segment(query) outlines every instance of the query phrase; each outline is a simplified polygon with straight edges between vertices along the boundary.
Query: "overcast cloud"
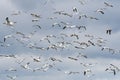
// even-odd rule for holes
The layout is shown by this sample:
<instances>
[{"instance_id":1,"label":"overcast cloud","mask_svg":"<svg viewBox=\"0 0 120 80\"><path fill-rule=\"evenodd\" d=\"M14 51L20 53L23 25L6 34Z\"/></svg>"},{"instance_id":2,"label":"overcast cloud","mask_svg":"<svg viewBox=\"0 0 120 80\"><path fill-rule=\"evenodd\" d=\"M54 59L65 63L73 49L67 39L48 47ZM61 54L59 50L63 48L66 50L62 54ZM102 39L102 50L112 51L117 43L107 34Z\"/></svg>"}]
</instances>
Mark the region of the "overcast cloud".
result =
<instances>
[{"instance_id":1,"label":"overcast cloud","mask_svg":"<svg viewBox=\"0 0 120 80\"><path fill-rule=\"evenodd\" d=\"M112 1L114 0L1 0L0 3L0 60L0 80L81 80L79 79L86 80L120 80L120 70L116 70L117 69L111 65L114 65L120 69L120 30L120 15L119 17L120 11L119 12L120 4L119 0ZM2 23L6 22L6 17L8 17L10 21L16 22L13 27ZM60 22L65 22L67 26L84 26L86 29L83 28L79 29L76 27L72 28L68 28L62 29L66 25ZM111 35L105 33L107 29L112 29ZM101 12L96 12L97 9L103 9L104 14L99 13ZM89 69L92 71L84 75L84 70ZM76 42L84 42L89 45L81 45ZM29 69L24 69L24 65L28 65ZM103 3L105 2L112 6L114 7L107 6ZM74 6L77 10L77 12L73 12ZM51 60L51 57L57 59L57 61ZM37 17L30 15L32 14L37 14ZM115 75L111 69L115 69ZM40 59L40 61L36 62L35 59ZM55 13L56 11L61 11L61 13ZM111 70L105 71L108 67ZM73 35L74 34L78 35L78 38ZM94 45L88 42L90 40ZM70 14L65 16L64 13ZM5 38L9 35L13 36ZM84 54L88 58L83 57ZM13 77L16 76L15 79L9 77ZM87 38L86 35L91 35ZM70 71L74 73L69 74ZM81 19L78 18L82 15ZM97 42L101 40L103 42ZM102 51L103 47L105 49ZM53 37L50 36L53 35Z\"/></svg>"}]
</instances>

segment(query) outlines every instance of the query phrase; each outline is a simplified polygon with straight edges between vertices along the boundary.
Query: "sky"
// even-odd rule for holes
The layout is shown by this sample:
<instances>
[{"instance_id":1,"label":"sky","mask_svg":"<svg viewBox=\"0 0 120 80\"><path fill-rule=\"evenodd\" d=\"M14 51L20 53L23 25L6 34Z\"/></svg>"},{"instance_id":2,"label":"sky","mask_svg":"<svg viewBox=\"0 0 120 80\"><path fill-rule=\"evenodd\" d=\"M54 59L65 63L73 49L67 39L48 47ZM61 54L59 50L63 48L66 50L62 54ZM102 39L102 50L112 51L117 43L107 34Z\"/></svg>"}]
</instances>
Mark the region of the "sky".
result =
<instances>
[{"instance_id":1,"label":"sky","mask_svg":"<svg viewBox=\"0 0 120 80\"><path fill-rule=\"evenodd\" d=\"M119 28L120 22L120 10L119 12L120 4L119 6L120 0L0 0L0 80L58 80L81 80L79 79L86 80L119 80L120 78L120 41L119 43L120 37L120 26ZM7 16L10 22L16 22L12 26L4 24L7 20L6 21ZM111 34L106 34L106 30L111 29ZM78 11L72 11L75 7ZM102 10L103 14L96 10ZM86 70L91 71L84 74ZM67 27L64 29L65 25ZM107 3L108 5L104 4Z\"/></svg>"}]
</instances>

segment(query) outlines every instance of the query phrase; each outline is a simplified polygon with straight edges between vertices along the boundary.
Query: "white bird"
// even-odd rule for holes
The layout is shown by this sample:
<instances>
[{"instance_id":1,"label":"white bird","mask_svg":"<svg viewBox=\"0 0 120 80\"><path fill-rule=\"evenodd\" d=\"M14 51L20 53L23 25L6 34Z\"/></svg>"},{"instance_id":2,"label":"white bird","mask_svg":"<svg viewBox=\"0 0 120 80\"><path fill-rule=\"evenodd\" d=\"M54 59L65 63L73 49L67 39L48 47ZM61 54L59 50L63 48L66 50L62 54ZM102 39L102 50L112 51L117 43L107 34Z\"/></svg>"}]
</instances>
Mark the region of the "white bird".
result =
<instances>
[{"instance_id":1,"label":"white bird","mask_svg":"<svg viewBox=\"0 0 120 80\"><path fill-rule=\"evenodd\" d=\"M41 61L41 57L35 58L31 56L32 57L34 62L40 62Z\"/></svg>"},{"instance_id":2,"label":"white bird","mask_svg":"<svg viewBox=\"0 0 120 80\"><path fill-rule=\"evenodd\" d=\"M106 2L104 2L105 5L109 7L113 7L113 5Z\"/></svg>"},{"instance_id":3,"label":"white bird","mask_svg":"<svg viewBox=\"0 0 120 80\"><path fill-rule=\"evenodd\" d=\"M80 52L78 56L77 54L77 58L81 57L88 58L87 55L81 53Z\"/></svg>"},{"instance_id":4,"label":"white bird","mask_svg":"<svg viewBox=\"0 0 120 80\"><path fill-rule=\"evenodd\" d=\"M15 26L13 25L17 22L14 22L10 21L8 17L6 17L6 22L2 23L7 25L9 26ZM13 28L14 27L12 27L12 28Z\"/></svg>"},{"instance_id":5,"label":"white bird","mask_svg":"<svg viewBox=\"0 0 120 80\"><path fill-rule=\"evenodd\" d=\"M106 35L107 34L111 35L112 29L107 29L106 31Z\"/></svg>"},{"instance_id":6,"label":"white bird","mask_svg":"<svg viewBox=\"0 0 120 80\"><path fill-rule=\"evenodd\" d=\"M52 27L55 27L57 24L60 28L62 26L58 23L54 23L53 22Z\"/></svg>"},{"instance_id":7,"label":"white bird","mask_svg":"<svg viewBox=\"0 0 120 80\"><path fill-rule=\"evenodd\" d=\"M37 18L34 19L32 19L32 22L36 22L40 20Z\"/></svg>"},{"instance_id":8,"label":"white bird","mask_svg":"<svg viewBox=\"0 0 120 80\"><path fill-rule=\"evenodd\" d=\"M5 71L17 71L17 69L11 68L10 68Z\"/></svg>"},{"instance_id":9,"label":"white bird","mask_svg":"<svg viewBox=\"0 0 120 80\"><path fill-rule=\"evenodd\" d=\"M76 7L73 7L73 12L78 12L78 11Z\"/></svg>"},{"instance_id":10,"label":"white bird","mask_svg":"<svg viewBox=\"0 0 120 80\"><path fill-rule=\"evenodd\" d=\"M75 61L79 60L77 58L69 57L68 58Z\"/></svg>"},{"instance_id":11,"label":"white bird","mask_svg":"<svg viewBox=\"0 0 120 80\"><path fill-rule=\"evenodd\" d=\"M41 70L41 68L37 68L33 69L33 73L34 72Z\"/></svg>"},{"instance_id":12,"label":"white bird","mask_svg":"<svg viewBox=\"0 0 120 80\"><path fill-rule=\"evenodd\" d=\"M71 37L75 36L78 40L79 38L80 37L76 34L74 33L69 36Z\"/></svg>"},{"instance_id":13,"label":"white bird","mask_svg":"<svg viewBox=\"0 0 120 80\"><path fill-rule=\"evenodd\" d=\"M7 75L8 78L12 80L16 80L17 76L11 76Z\"/></svg>"},{"instance_id":14,"label":"white bird","mask_svg":"<svg viewBox=\"0 0 120 80\"><path fill-rule=\"evenodd\" d=\"M25 65L21 65L21 67L27 70L31 70L31 68L29 66L30 62L26 63Z\"/></svg>"},{"instance_id":15,"label":"white bird","mask_svg":"<svg viewBox=\"0 0 120 80\"><path fill-rule=\"evenodd\" d=\"M48 58L53 61L63 62L59 59L57 59L53 57Z\"/></svg>"},{"instance_id":16,"label":"white bird","mask_svg":"<svg viewBox=\"0 0 120 80\"><path fill-rule=\"evenodd\" d=\"M41 18L40 15L33 13L31 13L32 16L36 18Z\"/></svg>"},{"instance_id":17,"label":"white bird","mask_svg":"<svg viewBox=\"0 0 120 80\"><path fill-rule=\"evenodd\" d=\"M4 43L6 40L7 39L15 36L12 35L8 35L4 36Z\"/></svg>"},{"instance_id":18,"label":"white bird","mask_svg":"<svg viewBox=\"0 0 120 80\"><path fill-rule=\"evenodd\" d=\"M93 72L89 69L85 69L87 70L84 70L84 75L88 75L86 74Z\"/></svg>"},{"instance_id":19,"label":"white bird","mask_svg":"<svg viewBox=\"0 0 120 80\"><path fill-rule=\"evenodd\" d=\"M120 69L116 66L112 64L111 63L109 67L105 69L105 71L109 71L113 72L113 73L115 76L117 72L120 71Z\"/></svg>"},{"instance_id":20,"label":"white bird","mask_svg":"<svg viewBox=\"0 0 120 80\"><path fill-rule=\"evenodd\" d=\"M103 9L98 9L94 12L100 12L98 13L104 14L104 13Z\"/></svg>"},{"instance_id":21,"label":"white bird","mask_svg":"<svg viewBox=\"0 0 120 80\"><path fill-rule=\"evenodd\" d=\"M79 74L81 72L77 72L69 71L65 71L65 74L71 75L72 74Z\"/></svg>"}]
</instances>

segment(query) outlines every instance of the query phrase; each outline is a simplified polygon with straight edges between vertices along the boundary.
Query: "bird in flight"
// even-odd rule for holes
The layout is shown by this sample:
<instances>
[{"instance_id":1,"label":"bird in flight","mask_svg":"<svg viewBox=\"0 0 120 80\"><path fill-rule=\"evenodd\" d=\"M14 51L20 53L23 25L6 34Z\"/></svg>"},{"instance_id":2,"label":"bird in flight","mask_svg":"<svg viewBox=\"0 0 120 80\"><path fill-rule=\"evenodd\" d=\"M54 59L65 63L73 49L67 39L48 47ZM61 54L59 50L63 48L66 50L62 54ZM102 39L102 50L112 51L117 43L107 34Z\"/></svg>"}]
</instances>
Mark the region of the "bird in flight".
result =
<instances>
[{"instance_id":1,"label":"bird in flight","mask_svg":"<svg viewBox=\"0 0 120 80\"><path fill-rule=\"evenodd\" d=\"M17 22L14 22L10 21L8 17L6 17L6 22L2 23L5 24L9 26L15 26L13 25Z\"/></svg>"},{"instance_id":2,"label":"bird in flight","mask_svg":"<svg viewBox=\"0 0 120 80\"><path fill-rule=\"evenodd\" d=\"M106 31L106 35L107 34L111 35L112 29L107 29Z\"/></svg>"}]
</instances>

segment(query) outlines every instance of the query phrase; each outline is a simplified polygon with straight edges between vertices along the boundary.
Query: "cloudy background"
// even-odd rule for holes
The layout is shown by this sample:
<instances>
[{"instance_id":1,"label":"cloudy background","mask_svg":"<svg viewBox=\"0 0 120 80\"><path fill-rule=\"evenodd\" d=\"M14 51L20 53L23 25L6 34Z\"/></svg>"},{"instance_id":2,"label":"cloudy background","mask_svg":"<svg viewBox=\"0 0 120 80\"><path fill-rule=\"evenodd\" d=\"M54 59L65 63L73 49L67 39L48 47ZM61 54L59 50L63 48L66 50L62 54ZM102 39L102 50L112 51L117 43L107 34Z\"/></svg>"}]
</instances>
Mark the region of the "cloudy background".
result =
<instances>
[{"instance_id":1,"label":"cloudy background","mask_svg":"<svg viewBox=\"0 0 120 80\"><path fill-rule=\"evenodd\" d=\"M9 76L16 76L18 77L14 80L33 80L33 79L38 80L81 80L79 79L86 80L119 80L120 78L120 74L119 70L115 76L111 71L105 71L105 69L110 67L110 63L120 68L120 29L119 24L120 26L120 15L119 17L120 11L119 12L120 4L120 0L62 0L8 0L1 0L0 3L0 56L0 80L13 80L8 77ZM63 41L68 42L74 44L72 45L68 44L64 45L61 47L65 46L65 48L58 48L56 51L55 49L43 50L34 48L30 48L30 46L35 46L39 47L46 48L49 46L58 42L62 42ZM75 46L80 46L76 43L72 43L75 41L86 42L90 40L95 43L95 46L90 46L84 49L77 49L73 47ZM85 26L87 30L81 29L82 30L74 29L70 29L70 28L63 30L63 24L60 23L61 21L69 23L69 25ZM11 26L10 26L3 24L5 21L5 17L9 17L10 21L12 21L16 22L13 29ZM77 58L78 60L77 61L69 59L68 56L75 58L80 53L87 55L87 59L83 57ZM71 17L63 15L55 14L53 13L57 11L63 11L65 12L74 15ZM53 35L57 36L57 38L51 37L53 38L50 38L51 43L48 43L47 40L39 41L41 40L47 36L48 35ZM33 22L31 21L35 18L31 15L31 13L38 14L41 18L36 22L37 21ZM84 15L83 14L87 15L89 17L94 17L99 19L100 20L96 20L88 18L84 18L78 19L80 15ZM69 36L74 33L79 35L79 39L78 40L74 37L66 37L60 34L66 34ZM102 51L100 50L104 47L108 47L115 50L115 53L113 54L107 50ZM25 34L25 36L30 36L32 37L28 39L26 38L22 38L21 35L16 34L16 32L20 32ZM21 67L21 65L27 65L25 64L29 62L30 62L29 66L31 70L27 70ZM104 11L105 15L94 11L101 8L106 8ZM97 46L97 42L101 37L104 41L104 43L101 43L102 47ZM91 69L92 73L88 73L88 74L84 76L83 72L87 69ZM110 35L106 34L106 29L109 29L108 28L112 29L112 34ZM12 35L15 37L8 38L4 43L4 37L7 35ZM63 62L49 60L51 56L57 59L59 59ZM40 70L33 72L34 69L39 68L43 68L47 69L46 71ZM33 58L38 58L40 55L40 62L35 62L34 63ZM53 23L57 23L61 24L61 28L57 25L54 27L52 27ZM106 2L113 5L113 7L111 7L107 6L103 3ZM92 39L84 36L89 34L95 37ZM79 74L68 74L69 71L75 72L79 72ZM77 13L73 12L73 7L76 7L78 11ZM15 55L15 58L11 57L6 57L3 55ZM80 63L87 64L93 64L91 65L87 65L89 66L85 67ZM18 71L9 71L10 68L14 68ZM19 11L20 11L20 14L16 15L11 15ZM46 67L45 65L54 65L50 68ZM34 25L40 25L41 29L36 26ZM17 63L21 61L21 60L25 60L19 64ZM50 19L48 18L55 17L55 19ZM79 2L82 1L83 5ZM35 34L31 36L31 33Z\"/></svg>"}]
</instances>

